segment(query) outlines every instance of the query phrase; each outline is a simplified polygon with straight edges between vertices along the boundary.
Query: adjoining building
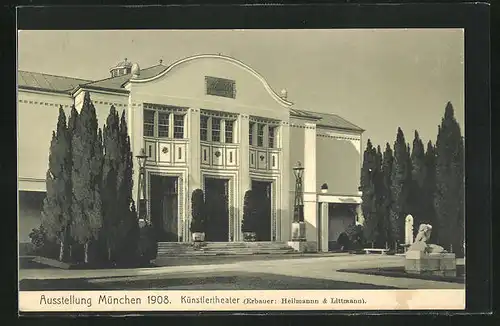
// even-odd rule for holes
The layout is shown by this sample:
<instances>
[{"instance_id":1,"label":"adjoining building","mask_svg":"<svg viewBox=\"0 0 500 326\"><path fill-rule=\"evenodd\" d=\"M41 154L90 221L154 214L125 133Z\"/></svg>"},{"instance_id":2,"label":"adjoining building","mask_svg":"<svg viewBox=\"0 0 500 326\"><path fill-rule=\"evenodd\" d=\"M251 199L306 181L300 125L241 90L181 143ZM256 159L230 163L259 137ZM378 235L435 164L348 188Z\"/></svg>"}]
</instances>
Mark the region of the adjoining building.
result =
<instances>
[{"instance_id":1,"label":"adjoining building","mask_svg":"<svg viewBox=\"0 0 500 326\"><path fill-rule=\"evenodd\" d=\"M362 129L337 115L313 112L295 107L284 90L277 94L259 73L241 61L222 55L205 54L185 58L170 65L160 64L144 69L126 60L110 69L110 77L95 81L23 71L18 71L18 171L19 201L19 242L29 242L29 231L39 226L51 136L56 124L59 105L63 107L68 116L72 105L80 110L85 92L89 92L97 112L100 128L104 123L112 104L120 112L125 110L134 156L144 149L148 158L146 164L147 210L153 224L161 233L161 241L191 242L189 228L191 216L190 199L192 192L199 188L204 190L206 198L218 219L212 221L218 231L208 235L206 240L223 242L242 241L241 225L244 193L251 188L262 196L267 212L260 217L269 230L259 236L262 241L290 241L293 215L295 178L292 169L298 160L304 165L303 196L307 239L322 251L328 250L328 244L335 241L348 225L361 220L359 184L360 180ZM135 163L134 179L140 173Z\"/></svg>"}]
</instances>

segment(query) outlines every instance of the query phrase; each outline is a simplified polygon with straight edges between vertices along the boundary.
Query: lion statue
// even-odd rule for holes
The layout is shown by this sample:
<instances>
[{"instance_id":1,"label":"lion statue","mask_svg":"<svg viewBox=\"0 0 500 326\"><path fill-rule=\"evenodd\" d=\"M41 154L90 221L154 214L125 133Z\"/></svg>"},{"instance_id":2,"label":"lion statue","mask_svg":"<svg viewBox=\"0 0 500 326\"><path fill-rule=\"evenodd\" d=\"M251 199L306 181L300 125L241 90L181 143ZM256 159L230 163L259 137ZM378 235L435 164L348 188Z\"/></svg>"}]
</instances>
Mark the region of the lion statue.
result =
<instances>
[{"instance_id":1,"label":"lion statue","mask_svg":"<svg viewBox=\"0 0 500 326\"><path fill-rule=\"evenodd\" d=\"M427 244L427 242L430 238L432 230L432 226L429 224L421 224L418 229L418 233L413 244L408 248L408 251L419 251L430 254L431 253L445 253L446 251L443 247L433 244Z\"/></svg>"}]
</instances>

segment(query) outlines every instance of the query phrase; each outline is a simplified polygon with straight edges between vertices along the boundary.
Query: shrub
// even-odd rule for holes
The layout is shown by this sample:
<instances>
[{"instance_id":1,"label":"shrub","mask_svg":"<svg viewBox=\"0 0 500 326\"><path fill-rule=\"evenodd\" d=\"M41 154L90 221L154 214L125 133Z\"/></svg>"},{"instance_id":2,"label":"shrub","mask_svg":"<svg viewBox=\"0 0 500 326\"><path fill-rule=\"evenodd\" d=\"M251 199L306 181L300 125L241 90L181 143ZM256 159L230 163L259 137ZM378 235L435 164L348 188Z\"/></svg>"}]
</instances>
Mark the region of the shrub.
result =
<instances>
[{"instance_id":1,"label":"shrub","mask_svg":"<svg viewBox=\"0 0 500 326\"><path fill-rule=\"evenodd\" d=\"M361 248L364 244L364 238L363 234L364 234L363 226L361 225L355 224L351 224L346 230L346 234L349 239L350 245L352 248L349 249L357 249Z\"/></svg>"},{"instance_id":2,"label":"shrub","mask_svg":"<svg viewBox=\"0 0 500 326\"><path fill-rule=\"evenodd\" d=\"M147 224L143 227L139 229L139 238L138 251L139 261L147 263L149 262L157 257L158 245L155 235L155 230L151 224Z\"/></svg>"},{"instance_id":3,"label":"shrub","mask_svg":"<svg viewBox=\"0 0 500 326\"><path fill-rule=\"evenodd\" d=\"M192 219L190 227L191 232L205 232L205 220L206 222L205 216L206 212L203 192L200 188L193 191L191 200L192 202Z\"/></svg>"},{"instance_id":4,"label":"shrub","mask_svg":"<svg viewBox=\"0 0 500 326\"><path fill-rule=\"evenodd\" d=\"M257 209L255 199L251 189L245 192L244 200L243 217L241 227L242 232L257 232Z\"/></svg>"},{"instance_id":5,"label":"shrub","mask_svg":"<svg viewBox=\"0 0 500 326\"><path fill-rule=\"evenodd\" d=\"M29 235L33 247L33 251L31 254L42 256L44 257L57 259L59 256L59 245L53 241L50 240L45 229L41 226L38 228L34 228Z\"/></svg>"}]
</instances>

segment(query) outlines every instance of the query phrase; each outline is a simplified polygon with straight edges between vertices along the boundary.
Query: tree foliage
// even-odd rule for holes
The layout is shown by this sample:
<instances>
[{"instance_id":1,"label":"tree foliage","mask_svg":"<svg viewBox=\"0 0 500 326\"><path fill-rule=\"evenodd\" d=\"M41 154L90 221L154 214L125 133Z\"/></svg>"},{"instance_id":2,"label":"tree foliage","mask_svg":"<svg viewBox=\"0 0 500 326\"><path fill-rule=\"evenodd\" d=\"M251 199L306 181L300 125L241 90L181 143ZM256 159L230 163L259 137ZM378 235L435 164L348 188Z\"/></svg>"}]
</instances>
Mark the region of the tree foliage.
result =
<instances>
[{"instance_id":1,"label":"tree foliage","mask_svg":"<svg viewBox=\"0 0 500 326\"><path fill-rule=\"evenodd\" d=\"M369 138L363 156L363 162L361 172L362 209L364 220L364 236L367 242L373 243L377 242L379 235L379 219L380 215L378 210L379 204L377 193L377 183L380 173L380 160L377 154L377 150L373 146Z\"/></svg>"},{"instance_id":2,"label":"tree foliage","mask_svg":"<svg viewBox=\"0 0 500 326\"><path fill-rule=\"evenodd\" d=\"M421 193L423 204L422 204L424 213L421 221L419 222L437 226L436 221L436 217L434 203L434 197L436 190L436 153L435 146L429 140L427 147L424 157L425 170L426 170L422 193ZM439 228L435 227L431 235L432 240L437 239L439 232Z\"/></svg>"},{"instance_id":3,"label":"tree foliage","mask_svg":"<svg viewBox=\"0 0 500 326\"><path fill-rule=\"evenodd\" d=\"M426 213L427 215L425 204L424 184L426 179L427 169L425 163L425 151L423 143L417 131L415 133L411 155L412 171L412 179L410 188L409 207L409 212L413 217L414 221L414 225L420 225L426 218ZM416 226L413 231L417 231Z\"/></svg>"},{"instance_id":4,"label":"tree foliage","mask_svg":"<svg viewBox=\"0 0 500 326\"><path fill-rule=\"evenodd\" d=\"M391 181L393 161L394 161L393 152L391 148L389 143L386 143L386 147L383 154L382 169L382 178L380 190L381 204L380 213L382 217L382 221L383 225L382 231L381 238L384 243L391 243L395 240L392 239L391 226L390 214L392 205L392 196L391 189L392 181Z\"/></svg>"},{"instance_id":5,"label":"tree foliage","mask_svg":"<svg viewBox=\"0 0 500 326\"><path fill-rule=\"evenodd\" d=\"M98 125L95 108L90 99L90 94L86 92L84 98L83 105L80 114L76 120L72 137L72 187L73 197L71 209L73 217L71 227L71 233L74 240L79 243L85 245L85 262L89 261L89 245L92 240L98 239L102 223L101 182L102 156L102 148L100 132L98 132Z\"/></svg>"},{"instance_id":6,"label":"tree foliage","mask_svg":"<svg viewBox=\"0 0 500 326\"><path fill-rule=\"evenodd\" d=\"M203 191L200 189L195 189L192 194L191 200L192 206L192 219L190 227L191 232L205 232L206 213L204 197Z\"/></svg>"},{"instance_id":7,"label":"tree foliage","mask_svg":"<svg viewBox=\"0 0 500 326\"><path fill-rule=\"evenodd\" d=\"M102 232L104 236L108 255L107 259L112 260L116 258L114 254L118 247L119 237L119 232L120 212L116 209L119 207L117 185L119 165L122 158L119 137L119 117L113 105L112 106L103 129L104 159L102 173L102 190L103 224Z\"/></svg>"},{"instance_id":8,"label":"tree foliage","mask_svg":"<svg viewBox=\"0 0 500 326\"><path fill-rule=\"evenodd\" d=\"M46 196L43 202L43 207L41 217L41 225L49 240L59 243L60 247L59 260L66 260L65 253L67 250L67 239L71 217L71 182L70 178L71 174L71 154L70 135L66 123L66 115L60 106L56 132L53 132L49 153L49 167L46 176Z\"/></svg>"},{"instance_id":9,"label":"tree foliage","mask_svg":"<svg viewBox=\"0 0 500 326\"><path fill-rule=\"evenodd\" d=\"M393 164L391 172L391 193L392 201L390 210L391 236L392 240L401 243L403 239L403 223L408 210L408 201L411 182L411 159L408 149L409 145L405 141L404 135L402 130L398 127L397 137L394 146L394 151Z\"/></svg>"},{"instance_id":10,"label":"tree foliage","mask_svg":"<svg viewBox=\"0 0 500 326\"><path fill-rule=\"evenodd\" d=\"M440 245L447 247L452 246L457 251L461 249L464 239L464 189L465 185L464 174L464 143L459 124L455 119L453 105L449 101L446 106L444 116L439 127L436 145L436 186L434 198L434 202L436 215L436 221L438 225L438 235L437 240Z\"/></svg>"},{"instance_id":11,"label":"tree foliage","mask_svg":"<svg viewBox=\"0 0 500 326\"><path fill-rule=\"evenodd\" d=\"M242 232L256 232L257 228L257 214L256 199L254 195L252 190L247 190L244 197L243 218L241 228Z\"/></svg>"}]
</instances>

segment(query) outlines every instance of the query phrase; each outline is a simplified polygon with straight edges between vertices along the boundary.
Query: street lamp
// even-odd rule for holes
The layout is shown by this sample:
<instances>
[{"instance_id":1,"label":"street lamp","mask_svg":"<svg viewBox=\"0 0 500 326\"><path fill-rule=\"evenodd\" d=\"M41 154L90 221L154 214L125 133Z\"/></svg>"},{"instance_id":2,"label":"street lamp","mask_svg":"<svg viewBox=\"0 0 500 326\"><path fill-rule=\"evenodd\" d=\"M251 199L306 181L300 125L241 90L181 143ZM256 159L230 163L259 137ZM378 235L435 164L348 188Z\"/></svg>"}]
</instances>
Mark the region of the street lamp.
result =
<instances>
[{"instance_id":1,"label":"street lamp","mask_svg":"<svg viewBox=\"0 0 500 326\"><path fill-rule=\"evenodd\" d=\"M143 220L147 220L146 192L145 181L144 182L145 174L145 164L148 157L145 152L144 148L142 148L139 155L136 156L139 166L138 186L137 201L138 205L137 210L139 221Z\"/></svg>"},{"instance_id":2,"label":"street lamp","mask_svg":"<svg viewBox=\"0 0 500 326\"><path fill-rule=\"evenodd\" d=\"M295 240L305 240L305 229L303 209L304 209L303 198L302 180L304 171L304 167L302 165L300 161L293 167L293 171L295 178L295 189L294 212L294 217L293 221L292 236Z\"/></svg>"}]
</instances>

